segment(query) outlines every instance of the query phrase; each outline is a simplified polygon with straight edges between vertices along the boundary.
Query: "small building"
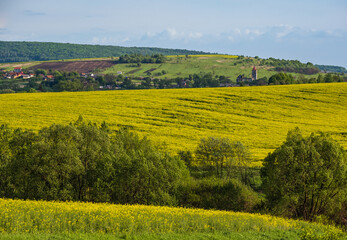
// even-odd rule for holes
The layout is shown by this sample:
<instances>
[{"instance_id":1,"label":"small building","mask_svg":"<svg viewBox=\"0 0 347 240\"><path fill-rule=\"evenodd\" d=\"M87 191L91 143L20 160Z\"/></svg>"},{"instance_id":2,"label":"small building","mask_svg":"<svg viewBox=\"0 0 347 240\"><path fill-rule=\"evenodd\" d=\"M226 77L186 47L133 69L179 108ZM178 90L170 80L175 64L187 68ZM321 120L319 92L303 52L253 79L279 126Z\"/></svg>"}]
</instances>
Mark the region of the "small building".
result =
<instances>
[{"instance_id":1,"label":"small building","mask_svg":"<svg viewBox=\"0 0 347 240\"><path fill-rule=\"evenodd\" d=\"M252 80L257 80L257 70L255 66L254 66L252 70Z\"/></svg>"},{"instance_id":2,"label":"small building","mask_svg":"<svg viewBox=\"0 0 347 240\"><path fill-rule=\"evenodd\" d=\"M252 78L248 78L243 75L239 75L236 80L237 84L244 83L245 82L249 82L253 80Z\"/></svg>"},{"instance_id":3,"label":"small building","mask_svg":"<svg viewBox=\"0 0 347 240\"><path fill-rule=\"evenodd\" d=\"M19 73L22 72L22 68L20 67L15 67L14 70L15 73Z\"/></svg>"},{"instance_id":4,"label":"small building","mask_svg":"<svg viewBox=\"0 0 347 240\"><path fill-rule=\"evenodd\" d=\"M23 79L27 79L31 78L31 75L29 74L23 74L22 77Z\"/></svg>"}]
</instances>

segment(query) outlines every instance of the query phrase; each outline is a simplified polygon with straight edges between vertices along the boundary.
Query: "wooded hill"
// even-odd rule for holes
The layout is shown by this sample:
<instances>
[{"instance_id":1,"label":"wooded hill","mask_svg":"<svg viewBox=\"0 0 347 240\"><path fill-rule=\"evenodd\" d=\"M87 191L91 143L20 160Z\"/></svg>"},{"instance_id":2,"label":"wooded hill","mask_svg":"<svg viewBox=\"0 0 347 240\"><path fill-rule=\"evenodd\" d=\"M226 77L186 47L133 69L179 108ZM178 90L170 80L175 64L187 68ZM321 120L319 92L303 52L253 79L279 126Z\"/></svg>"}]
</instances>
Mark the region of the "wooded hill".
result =
<instances>
[{"instance_id":1,"label":"wooded hill","mask_svg":"<svg viewBox=\"0 0 347 240\"><path fill-rule=\"evenodd\" d=\"M41 61L54 60L88 58L95 58L117 56L128 54L139 53L145 55L159 54L168 55L185 55L206 54L206 52L175 49L140 47L103 46L99 45L75 44L63 43L41 42L18 42L0 41L0 63L9 62Z\"/></svg>"}]
</instances>

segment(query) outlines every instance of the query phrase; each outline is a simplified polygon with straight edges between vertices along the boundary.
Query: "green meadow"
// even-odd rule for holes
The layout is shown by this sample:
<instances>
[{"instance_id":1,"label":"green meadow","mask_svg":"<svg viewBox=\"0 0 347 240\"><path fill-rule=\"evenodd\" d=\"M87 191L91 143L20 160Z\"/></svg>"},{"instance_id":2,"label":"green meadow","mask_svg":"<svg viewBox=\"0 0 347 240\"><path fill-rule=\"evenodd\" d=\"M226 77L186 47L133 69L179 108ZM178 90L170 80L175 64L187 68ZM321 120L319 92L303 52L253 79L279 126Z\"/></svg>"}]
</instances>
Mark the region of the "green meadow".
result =
<instances>
[{"instance_id":1,"label":"green meadow","mask_svg":"<svg viewBox=\"0 0 347 240\"><path fill-rule=\"evenodd\" d=\"M268 78L277 73L272 66L266 65L262 65L262 59L259 59L247 57L243 59L238 59L237 56L227 55L191 55L187 58L184 56L179 55L177 56L167 56L167 62L159 64L143 64L139 67L134 64L117 64L110 68L106 69L103 73L108 74L117 74L120 70L124 75L134 77L147 77L147 71L150 71L153 77L170 79L172 78L181 77L185 78L192 74L196 74L202 72L220 76L222 75L230 78L235 83L237 76L243 74L247 77L251 77L252 67L256 66L258 70L258 78L268 77ZM307 77L317 77L318 73L314 75L304 75ZM301 74L295 73L290 73L294 76L297 77ZM167 74L159 75L163 70L167 72Z\"/></svg>"}]
</instances>

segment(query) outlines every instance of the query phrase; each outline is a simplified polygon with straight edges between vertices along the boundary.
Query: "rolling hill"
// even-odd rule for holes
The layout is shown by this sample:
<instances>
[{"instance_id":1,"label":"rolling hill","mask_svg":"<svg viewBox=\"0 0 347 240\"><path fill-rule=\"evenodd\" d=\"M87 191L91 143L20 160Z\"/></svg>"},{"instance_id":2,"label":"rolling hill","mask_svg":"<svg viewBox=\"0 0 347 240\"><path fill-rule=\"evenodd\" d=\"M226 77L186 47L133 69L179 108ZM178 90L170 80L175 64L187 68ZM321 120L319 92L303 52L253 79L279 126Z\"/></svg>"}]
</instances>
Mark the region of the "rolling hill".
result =
<instances>
[{"instance_id":1,"label":"rolling hill","mask_svg":"<svg viewBox=\"0 0 347 240\"><path fill-rule=\"evenodd\" d=\"M171 89L80 92L0 94L0 124L7 124L12 127L19 127L36 130L54 123L61 123L65 124L77 120L80 114L87 120L100 123L105 120L114 130L123 127L127 127L143 136L147 136L156 143L167 143L162 146L174 153L180 150L189 150L194 151L200 139L210 136L227 137L233 140L241 141L249 147L254 157L254 166L261 166L261 160L271 151L279 146L285 140L287 131L296 127L301 128L304 134L322 131L330 133L334 138L347 149L347 108L347 83L333 83L329 84L313 84L233 88Z\"/></svg>"}]
</instances>

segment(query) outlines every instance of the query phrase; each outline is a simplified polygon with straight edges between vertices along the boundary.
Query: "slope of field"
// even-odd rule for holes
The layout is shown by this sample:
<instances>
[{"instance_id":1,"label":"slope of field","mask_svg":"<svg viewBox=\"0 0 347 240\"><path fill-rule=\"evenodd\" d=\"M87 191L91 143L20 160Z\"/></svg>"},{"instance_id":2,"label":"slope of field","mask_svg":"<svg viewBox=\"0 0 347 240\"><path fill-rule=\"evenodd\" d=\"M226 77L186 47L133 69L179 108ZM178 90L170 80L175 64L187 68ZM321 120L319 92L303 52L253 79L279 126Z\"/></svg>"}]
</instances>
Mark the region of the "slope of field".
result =
<instances>
[{"instance_id":1,"label":"slope of field","mask_svg":"<svg viewBox=\"0 0 347 240\"><path fill-rule=\"evenodd\" d=\"M276 73L273 66L269 65L272 61L268 60L269 63L265 63L263 59L248 58L238 59L237 56L227 55L192 55L187 58L184 56L167 56L167 62L158 64L143 64L139 67L135 64L117 64L105 70L103 73L107 74L115 74L120 71L127 76L136 77L146 77L149 70L153 78L173 78L180 77L187 78L190 74L209 73L220 76L221 75L228 77L235 83L237 76L242 75L251 79L252 69L255 65L258 70L258 79L265 77L269 78ZM318 77L318 74L306 75L307 78ZM303 74L295 73L291 73L294 77L298 77ZM163 70L168 73L164 75L160 75Z\"/></svg>"},{"instance_id":2,"label":"slope of field","mask_svg":"<svg viewBox=\"0 0 347 240\"><path fill-rule=\"evenodd\" d=\"M38 93L16 94L0 94L0 124L7 124L12 127L18 127L30 129L36 129L56 123L66 124L77 120L80 114L87 120L100 123L105 120L114 130L123 127L129 127L141 135L147 136L156 143L167 142L165 148L174 152L181 150L194 150L201 138L210 136L225 137L242 142L248 146L254 155L254 165L260 165L263 158L285 140L288 130L298 127L302 129L303 134L322 131L331 133L334 138L347 149L347 83L333 83L329 84L317 84L253 87L182 89L108 91L86 92Z\"/></svg>"},{"instance_id":3,"label":"slope of field","mask_svg":"<svg viewBox=\"0 0 347 240\"><path fill-rule=\"evenodd\" d=\"M214 233L227 232L246 233L250 231L266 234L275 231L286 237L290 236L297 240L300 235L313 233L317 236L328 237L323 239L336 239L344 235L342 231L334 227L300 221L289 220L266 215L219 211L179 208L136 205L122 205L64 202L28 201L0 199L0 238L2 233L28 233L32 234L43 233L53 234L86 233L98 233L100 237L104 234L129 234L134 235L146 233L151 234L179 233L183 234L200 233Z\"/></svg>"}]
</instances>

